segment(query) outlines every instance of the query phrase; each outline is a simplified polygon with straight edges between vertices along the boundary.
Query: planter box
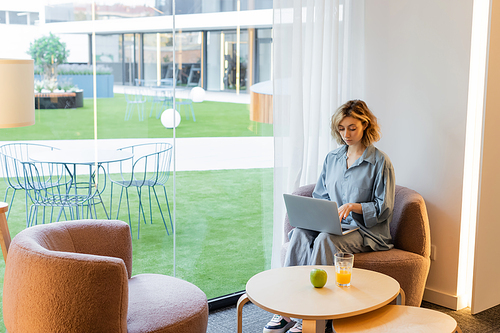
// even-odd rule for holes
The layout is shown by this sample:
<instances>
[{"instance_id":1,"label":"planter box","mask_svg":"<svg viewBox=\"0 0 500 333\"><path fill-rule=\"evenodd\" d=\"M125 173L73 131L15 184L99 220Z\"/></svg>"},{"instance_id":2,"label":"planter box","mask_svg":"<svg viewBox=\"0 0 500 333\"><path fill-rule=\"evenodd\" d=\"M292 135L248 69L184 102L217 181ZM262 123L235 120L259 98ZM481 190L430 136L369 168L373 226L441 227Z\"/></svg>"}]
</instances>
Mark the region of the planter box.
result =
<instances>
[{"instance_id":1,"label":"planter box","mask_svg":"<svg viewBox=\"0 0 500 333\"><path fill-rule=\"evenodd\" d=\"M58 75L58 81L69 81L78 86L78 88L83 90L83 98L93 98L93 75ZM113 91L114 77L111 73L110 75L97 75L96 79L97 91L97 98L110 98L114 97ZM42 80L41 75L35 75L35 80Z\"/></svg>"},{"instance_id":2,"label":"planter box","mask_svg":"<svg viewBox=\"0 0 500 333\"><path fill-rule=\"evenodd\" d=\"M62 93L35 93L35 109L58 109L75 108L76 102L76 92L70 92L68 93L64 92Z\"/></svg>"}]
</instances>

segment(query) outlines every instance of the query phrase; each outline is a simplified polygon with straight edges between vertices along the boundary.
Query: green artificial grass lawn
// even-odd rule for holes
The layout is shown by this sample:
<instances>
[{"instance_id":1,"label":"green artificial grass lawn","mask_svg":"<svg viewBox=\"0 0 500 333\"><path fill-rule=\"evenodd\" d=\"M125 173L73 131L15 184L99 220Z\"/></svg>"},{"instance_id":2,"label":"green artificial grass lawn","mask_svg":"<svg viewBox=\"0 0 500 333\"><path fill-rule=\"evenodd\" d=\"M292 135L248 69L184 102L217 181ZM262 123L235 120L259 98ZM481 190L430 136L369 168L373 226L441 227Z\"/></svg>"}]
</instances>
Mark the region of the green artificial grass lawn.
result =
<instances>
[{"instance_id":1,"label":"green artificial grass lawn","mask_svg":"<svg viewBox=\"0 0 500 333\"><path fill-rule=\"evenodd\" d=\"M242 290L250 277L257 273L270 268L272 236L273 206L273 169L246 169L241 170L187 171L176 173L176 230L175 275L198 286L211 298ZM133 187L129 192L132 225L133 253L133 275L144 273L174 274L174 264L173 235L168 236L157 208L153 208L153 225L149 221L149 205L147 191L143 191L142 201L146 208L146 224L141 220L140 238L137 239L138 206L137 193ZM9 218L9 226L12 237L25 228L26 219L25 212L24 193L18 190ZM166 205L161 187L156 187L169 231L171 232ZM166 185L173 218L173 174ZM128 222L127 203L123 198L119 219ZM113 218L116 218L116 204L119 197L119 189L113 187ZM103 194L103 201L109 211L110 187L108 183ZM3 287L4 263L0 260L0 287ZM5 193L5 181L0 181L0 195ZM98 205L98 218L104 218L104 210ZM2 316L0 324L0 332L5 332Z\"/></svg>"},{"instance_id":2,"label":"green artificial grass lawn","mask_svg":"<svg viewBox=\"0 0 500 333\"><path fill-rule=\"evenodd\" d=\"M176 226L175 275L200 287L209 299L244 289L247 281L253 275L270 267L272 236L273 204L273 169L250 169L246 170L188 171L176 173ZM133 275L144 273L154 273L174 275L174 262L173 237L162 189L157 187L170 235L166 231L156 205L153 200L153 225L149 221L149 205L147 191L143 191L143 202L146 208L147 225L141 221L140 239L137 238L138 205L137 192L132 188L129 192L133 239ZM249 104L206 102L193 103L196 120L187 119L183 109L181 123L176 129L176 138L199 137L228 137L273 136L273 125L249 121ZM70 109L36 110L36 124L28 127L4 129L0 133L0 141L63 140L94 139L94 125L93 99L84 99L84 108ZM166 129L155 116L149 117L151 102L145 105L145 121L139 121L136 109L130 121L124 121L126 105L124 95L116 93L114 98L97 99L97 139L145 138L164 138L173 137L173 130ZM23 192L18 190L9 218L9 226L12 237L26 227L26 211ZM173 218L173 174L166 185ZM124 198L118 219L128 222L128 212ZM116 203L119 197L119 190L115 186L113 198L113 218L116 218ZM103 195L105 206L109 209L110 187L108 183ZM3 287L5 264L0 261L0 287ZM0 180L0 196L5 194L5 182ZM99 218L106 217L100 204L97 208ZM3 317L0 317L0 332L5 332Z\"/></svg>"},{"instance_id":3,"label":"green artificial grass lawn","mask_svg":"<svg viewBox=\"0 0 500 333\"><path fill-rule=\"evenodd\" d=\"M273 125L254 122L249 119L250 112L248 104L214 102L206 101L201 103L193 103L196 119L194 123L190 114L187 120L186 115L181 109L181 121L176 131L176 138L195 137L235 137L258 136L273 136ZM36 122L34 126L6 129L2 129L0 140L53 140L94 139L94 112L93 99L84 99L84 107L73 109L60 109L36 110ZM153 109L153 116L149 118L151 103L146 103L144 113L145 121L138 121L137 109L134 109L132 119L124 121L126 102L123 94L115 94L113 98L101 98L97 100L97 139L132 138L158 138L173 137L173 130L164 128L160 120L156 118Z\"/></svg>"}]
</instances>

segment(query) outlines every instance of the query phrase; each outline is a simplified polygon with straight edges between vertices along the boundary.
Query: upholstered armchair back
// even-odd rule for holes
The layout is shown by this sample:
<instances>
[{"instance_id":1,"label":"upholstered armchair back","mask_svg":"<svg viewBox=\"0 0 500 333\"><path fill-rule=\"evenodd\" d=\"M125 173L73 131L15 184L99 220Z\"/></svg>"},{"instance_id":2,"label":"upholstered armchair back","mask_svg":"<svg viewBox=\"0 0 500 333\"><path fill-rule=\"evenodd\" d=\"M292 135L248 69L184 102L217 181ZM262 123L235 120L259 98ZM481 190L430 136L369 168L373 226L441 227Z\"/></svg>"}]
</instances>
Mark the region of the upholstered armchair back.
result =
<instances>
[{"instance_id":1,"label":"upholstered armchair back","mask_svg":"<svg viewBox=\"0 0 500 333\"><path fill-rule=\"evenodd\" d=\"M430 251L431 247L430 240L430 230L426 206L424 200L420 194L415 191L408 188L396 185L395 198L395 202L393 214L393 218L390 225L391 234L395 248L414 253L426 258L430 258Z\"/></svg>"},{"instance_id":2,"label":"upholstered armchair back","mask_svg":"<svg viewBox=\"0 0 500 333\"><path fill-rule=\"evenodd\" d=\"M96 221L87 220L76 223L56 223L25 229L14 238L9 249L5 273L3 296L3 309L4 321L9 333L22 332L32 332L35 327L37 332L58 332L73 326L75 332L127 332L128 282L132 269L132 251L130 229L126 223L119 221Z\"/></svg>"}]
</instances>

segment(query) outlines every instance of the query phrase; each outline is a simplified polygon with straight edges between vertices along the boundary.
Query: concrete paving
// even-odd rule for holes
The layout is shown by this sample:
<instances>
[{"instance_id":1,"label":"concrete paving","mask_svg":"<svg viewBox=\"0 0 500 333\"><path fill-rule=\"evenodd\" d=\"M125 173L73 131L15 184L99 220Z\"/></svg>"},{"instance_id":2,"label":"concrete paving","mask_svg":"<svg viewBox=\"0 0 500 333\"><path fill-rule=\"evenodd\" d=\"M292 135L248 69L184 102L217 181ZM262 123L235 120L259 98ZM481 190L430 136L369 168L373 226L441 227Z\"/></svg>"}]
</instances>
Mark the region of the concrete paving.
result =
<instances>
[{"instance_id":1,"label":"concrete paving","mask_svg":"<svg viewBox=\"0 0 500 333\"><path fill-rule=\"evenodd\" d=\"M208 101L212 101L233 103L250 104L250 97L249 93L243 92L238 94L235 92L221 92L205 91L205 96L204 100ZM115 85L113 89L114 93L118 93L122 94L126 91L137 89L141 90L145 95L154 95L155 91L150 88L145 87L123 86L119 85ZM178 87L176 90L176 97L181 99L188 98L192 88Z\"/></svg>"},{"instance_id":2,"label":"concrete paving","mask_svg":"<svg viewBox=\"0 0 500 333\"><path fill-rule=\"evenodd\" d=\"M247 137L213 138L179 138L175 139L175 146L170 170L183 171L212 170L237 169L266 168L272 168L274 164L274 142L272 137ZM166 142L174 144L174 140L166 138L158 138L156 139L113 139L91 140L51 140L29 141L31 143L38 143L47 145L62 149L69 149L73 150L84 149L94 149L96 144L101 149L115 149L132 145L144 143L159 142ZM9 141L0 141L0 145L12 142ZM111 169L111 172L119 172L118 170ZM84 169L82 172L89 172Z\"/></svg>"}]
</instances>

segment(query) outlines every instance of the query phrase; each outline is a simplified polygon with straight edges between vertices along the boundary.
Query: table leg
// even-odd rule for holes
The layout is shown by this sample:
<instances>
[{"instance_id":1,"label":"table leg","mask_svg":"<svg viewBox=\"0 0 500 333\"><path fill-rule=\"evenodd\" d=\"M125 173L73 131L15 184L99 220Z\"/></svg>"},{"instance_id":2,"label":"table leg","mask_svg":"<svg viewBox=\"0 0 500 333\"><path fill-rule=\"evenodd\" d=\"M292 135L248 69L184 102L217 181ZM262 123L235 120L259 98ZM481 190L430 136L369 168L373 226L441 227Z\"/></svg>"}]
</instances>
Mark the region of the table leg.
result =
<instances>
[{"instance_id":1,"label":"table leg","mask_svg":"<svg viewBox=\"0 0 500 333\"><path fill-rule=\"evenodd\" d=\"M239 299L237 303L237 331L238 333L242 333L242 312L244 304L246 304L249 300L247 295L245 292Z\"/></svg>"},{"instance_id":2,"label":"table leg","mask_svg":"<svg viewBox=\"0 0 500 333\"><path fill-rule=\"evenodd\" d=\"M6 203L0 202L0 240L2 252L4 259L5 263L7 259L7 255L11 240L11 238L9 230L5 213L8 211L8 204Z\"/></svg>"},{"instance_id":3,"label":"table leg","mask_svg":"<svg viewBox=\"0 0 500 333\"><path fill-rule=\"evenodd\" d=\"M405 293L403 289L401 288L400 287L400 292L397 297L396 300L396 304L399 305L405 305Z\"/></svg>"},{"instance_id":4,"label":"table leg","mask_svg":"<svg viewBox=\"0 0 500 333\"><path fill-rule=\"evenodd\" d=\"M66 198L67 200L71 192L73 186L74 186L75 196L77 195L77 181L76 176L77 178L76 169L76 164L73 165L73 174L68 164L64 163L64 167L67 171L70 178L69 187L67 184L66 191ZM62 206L58 214L56 221L57 222L59 221L61 216L64 211L64 207ZM74 219L74 217L72 209L73 209L71 205L70 206L69 204L68 209L70 213L70 219ZM76 213L77 215L76 219L78 219L78 206L76 206ZM65 213L64 213L65 218L67 218Z\"/></svg>"},{"instance_id":5,"label":"table leg","mask_svg":"<svg viewBox=\"0 0 500 333\"><path fill-rule=\"evenodd\" d=\"M302 332L305 333L324 333L325 331L325 324L326 326L325 320L309 320L303 319L302 324Z\"/></svg>"}]
</instances>

